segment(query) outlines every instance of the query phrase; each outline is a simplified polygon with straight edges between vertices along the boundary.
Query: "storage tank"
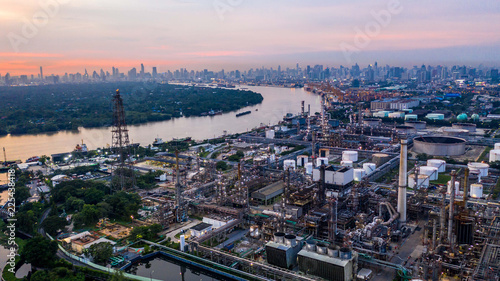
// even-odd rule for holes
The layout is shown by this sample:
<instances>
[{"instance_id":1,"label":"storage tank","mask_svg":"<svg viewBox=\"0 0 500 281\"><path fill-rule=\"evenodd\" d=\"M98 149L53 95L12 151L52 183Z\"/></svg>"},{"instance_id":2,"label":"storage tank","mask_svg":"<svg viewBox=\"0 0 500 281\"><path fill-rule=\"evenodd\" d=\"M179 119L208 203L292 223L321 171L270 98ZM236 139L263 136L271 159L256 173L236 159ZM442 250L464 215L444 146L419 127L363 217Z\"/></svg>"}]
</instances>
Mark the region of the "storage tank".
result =
<instances>
[{"instance_id":1,"label":"storage tank","mask_svg":"<svg viewBox=\"0 0 500 281\"><path fill-rule=\"evenodd\" d=\"M296 164L295 160L284 160L283 165L284 170L287 170L289 168L295 170L296 166Z\"/></svg>"},{"instance_id":2,"label":"storage tank","mask_svg":"<svg viewBox=\"0 0 500 281\"><path fill-rule=\"evenodd\" d=\"M341 166L348 167L353 167L353 161L347 160L345 161L341 161L340 164Z\"/></svg>"},{"instance_id":3,"label":"storage tank","mask_svg":"<svg viewBox=\"0 0 500 281\"><path fill-rule=\"evenodd\" d=\"M284 244L285 233L279 232L278 232L274 234L274 242L277 243Z\"/></svg>"},{"instance_id":4,"label":"storage tank","mask_svg":"<svg viewBox=\"0 0 500 281\"><path fill-rule=\"evenodd\" d=\"M382 153L376 153L372 155L372 162L378 167L379 167L389 161L391 158L388 154Z\"/></svg>"},{"instance_id":5,"label":"storage tank","mask_svg":"<svg viewBox=\"0 0 500 281\"><path fill-rule=\"evenodd\" d=\"M306 170L306 174L312 174L313 168L313 163L306 163L305 166Z\"/></svg>"},{"instance_id":6,"label":"storage tank","mask_svg":"<svg viewBox=\"0 0 500 281\"><path fill-rule=\"evenodd\" d=\"M335 246L331 245L328 248L328 256L333 257L334 257L338 258L339 256L339 251Z\"/></svg>"},{"instance_id":7,"label":"storage tank","mask_svg":"<svg viewBox=\"0 0 500 281\"><path fill-rule=\"evenodd\" d=\"M491 162L500 161L500 149L495 149L490 151L489 162Z\"/></svg>"},{"instance_id":8,"label":"storage tank","mask_svg":"<svg viewBox=\"0 0 500 281\"><path fill-rule=\"evenodd\" d=\"M388 117L391 118L402 118L406 115L405 114L404 112L392 112L394 113L389 113Z\"/></svg>"},{"instance_id":9,"label":"storage tank","mask_svg":"<svg viewBox=\"0 0 500 281\"><path fill-rule=\"evenodd\" d=\"M426 128L426 122L424 121L416 121L408 120L410 121L405 121L404 125L408 126L412 126L413 127L417 130L422 130Z\"/></svg>"},{"instance_id":10,"label":"storage tank","mask_svg":"<svg viewBox=\"0 0 500 281\"><path fill-rule=\"evenodd\" d=\"M461 137L462 136L468 136L469 134L469 130L456 128L443 128L442 131L444 135L449 136Z\"/></svg>"},{"instance_id":11,"label":"storage tank","mask_svg":"<svg viewBox=\"0 0 500 281\"><path fill-rule=\"evenodd\" d=\"M410 174L408 177L408 186L411 188L416 188L417 185L420 188L427 188L429 185L429 178L427 175L419 174L418 177L418 182L416 185L415 180L415 174Z\"/></svg>"},{"instance_id":12,"label":"storage tank","mask_svg":"<svg viewBox=\"0 0 500 281\"><path fill-rule=\"evenodd\" d=\"M473 170L474 169L479 171L480 172L480 176L483 177L488 176L488 173L489 165L484 163L474 162L470 162L472 163L468 163L468 165L467 165L470 170Z\"/></svg>"},{"instance_id":13,"label":"storage tank","mask_svg":"<svg viewBox=\"0 0 500 281\"><path fill-rule=\"evenodd\" d=\"M412 120L416 121L418 118L418 116L414 114L409 114L405 115L405 120Z\"/></svg>"},{"instance_id":14,"label":"storage tank","mask_svg":"<svg viewBox=\"0 0 500 281\"><path fill-rule=\"evenodd\" d=\"M438 156L454 156L463 155L465 152L465 148L466 140L461 138L447 136L437 135L433 135L431 136L421 136L414 138L414 142L413 151L417 153L424 153L429 155Z\"/></svg>"},{"instance_id":15,"label":"storage tank","mask_svg":"<svg viewBox=\"0 0 500 281\"><path fill-rule=\"evenodd\" d=\"M468 117L466 113L462 113L458 115L457 118L458 121L465 121L469 118Z\"/></svg>"},{"instance_id":16,"label":"storage tank","mask_svg":"<svg viewBox=\"0 0 500 281\"><path fill-rule=\"evenodd\" d=\"M500 143L495 143L494 146L494 150L500 150Z\"/></svg>"},{"instance_id":17,"label":"storage tank","mask_svg":"<svg viewBox=\"0 0 500 281\"><path fill-rule=\"evenodd\" d=\"M342 160L349 160L354 162L358 161L358 152L356 151L343 151L342 154Z\"/></svg>"},{"instance_id":18,"label":"storage tank","mask_svg":"<svg viewBox=\"0 0 500 281\"><path fill-rule=\"evenodd\" d=\"M414 127L410 126L402 125L398 125L400 126L396 126L396 131L401 134L412 134L416 133L416 129Z\"/></svg>"},{"instance_id":19,"label":"storage tank","mask_svg":"<svg viewBox=\"0 0 500 281\"><path fill-rule=\"evenodd\" d=\"M459 189L460 183L459 181L455 181L455 195L459 194ZM448 181L447 184L447 194L451 194L451 181Z\"/></svg>"},{"instance_id":20,"label":"storage tank","mask_svg":"<svg viewBox=\"0 0 500 281\"><path fill-rule=\"evenodd\" d=\"M273 139L275 138L275 130L269 129L271 130L268 130L265 132L266 138Z\"/></svg>"},{"instance_id":21,"label":"storage tank","mask_svg":"<svg viewBox=\"0 0 500 281\"><path fill-rule=\"evenodd\" d=\"M444 120L444 114L438 113L431 113L427 114L425 118L429 119L440 120Z\"/></svg>"},{"instance_id":22,"label":"storage tank","mask_svg":"<svg viewBox=\"0 0 500 281\"><path fill-rule=\"evenodd\" d=\"M363 124L371 127L375 127L380 125L382 121L382 120L378 118L364 118L363 120Z\"/></svg>"},{"instance_id":23,"label":"storage tank","mask_svg":"<svg viewBox=\"0 0 500 281\"><path fill-rule=\"evenodd\" d=\"M291 234L287 234L289 235L285 235L284 241L285 239L285 245L286 245L290 247L295 247L296 245L296 236Z\"/></svg>"},{"instance_id":24,"label":"storage tank","mask_svg":"<svg viewBox=\"0 0 500 281\"><path fill-rule=\"evenodd\" d=\"M304 165L308 163L308 156L306 155L301 155L297 156L297 166L300 167L306 166Z\"/></svg>"},{"instance_id":25,"label":"storage tank","mask_svg":"<svg viewBox=\"0 0 500 281\"><path fill-rule=\"evenodd\" d=\"M468 130L470 132L475 132L476 130L476 124L470 123L453 123L452 126L452 128L459 129Z\"/></svg>"},{"instance_id":26,"label":"storage tank","mask_svg":"<svg viewBox=\"0 0 500 281\"><path fill-rule=\"evenodd\" d=\"M316 252L316 243L317 245L316 241L312 240L307 240L306 243L306 250L310 252Z\"/></svg>"},{"instance_id":27,"label":"storage tank","mask_svg":"<svg viewBox=\"0 0 500 281\"><path fill-rule=\"evenodd\" d=\"M446 168L446 161L439 159L431 159L427 160L427 166L438 168L438 173L440 173L445 172Z\"/></svg>"},{"instance_id":28,"label":"storage tank","mask_svg":"<svg viewBox=\"0 0 500 281\"><path fill-rule=\"evenodd\" d=\"M475 121L479 121L480 117L478 114L472 114L471 117L472 120Z\"/></svg>"},{"instance_id":29,"label":"storage tank","mask_svg":"<svg viewBox=\"0 0 500 281\"><path fill-rule=\"evenodd\" d=\"M361 181L362 178L365 174L365 170L363 169L357 168L355 169L354 170L354 180L357 181Z\"/></svg>"},{"instance_id":30,"label":"storage tank","mask_svg":"<svg viewBox=\"0 0 500 281\"><path fill-rule=\"evenodd\" d=\"M328 165L328 158L320 157L316 159L316 166L318 167L322 165Z\"/></svg>"},{"instance_id":31,"label":"storage tank","mask_svg":"<svg viewBox=\"0 0 500 281\"><path fill-rule=\"evenodd\" d=\"M368 175L375 171L376 167L376 164L372 163L364 163L363 165L363 169L364 169L366 174Z\"/></svg>"},{"instance_id":32,"label":"storage tank","mask_svg":"<svg viewBox=\"0 0 500 281\"><path fill-rule=\"evenodd\" d=\"M471 184L470 187L470 196L473 198L481 198L483 195L483 185L481 184Z\"/></svg>"},{"instance_id":33,"label":"storage tank","mask_svg":"<svg viewBox=\"0 0 500 281\"><path fill-rule=\"evenodd\" d=\"M420 174L429 176L429 180L431 181L439 179L438 178L438 168L430 166L421 166L419 169Z\"/></svg>"}]
</instances>

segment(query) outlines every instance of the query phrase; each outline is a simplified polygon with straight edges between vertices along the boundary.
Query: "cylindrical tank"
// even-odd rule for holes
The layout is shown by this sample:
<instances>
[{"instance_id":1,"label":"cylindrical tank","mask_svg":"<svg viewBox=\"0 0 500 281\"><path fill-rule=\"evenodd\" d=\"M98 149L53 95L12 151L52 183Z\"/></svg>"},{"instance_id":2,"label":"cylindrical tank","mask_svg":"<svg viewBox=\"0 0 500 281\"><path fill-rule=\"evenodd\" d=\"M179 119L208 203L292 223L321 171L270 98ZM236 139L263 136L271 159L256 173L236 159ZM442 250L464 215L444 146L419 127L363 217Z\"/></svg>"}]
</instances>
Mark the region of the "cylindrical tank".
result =
<instances>
[{"instance_id":1,"label":"cylindrical tank","mask_svg":"<svg viewBox=\"0 0 500 281\"><path fill-rule=\"evenodd\" d=\"M415 174L410 174L408 177L408 186L411 188L416 188L417 186L420 188L427 188L429 185L429 178L427 175L419 174L418 177L418 182L416 185L415 178Z\"/></svg>"},{"instance_id":2,"label":"cylindrical tank","mask_svg":"<svg viewBox=\"0 0 500 281\"><path fill-rule=\"evenodd\" d=\"M182 235L180 237L180 249L183 253L185 249L185 237L186 236Z\"/></svg>"},{"instance_id":3,"label":"cylindrical tank","mask_svg":"<svg viewBox=\"0 0 500 281\"><path fill-rule=\"evenodd\" d=\"M274 242L277 243L284 244L285 233L279 232L278 232L274 234Z\"/></svg>"},{"instance_id":4,"label":"cylindrical tank","mask_svg":"<svg viewBox=\"0 0 500 281\"><path fill-rule=\"evenodd\" d=\"M421 166L419 169L420 174L426 175L429 176L429 180L431 181L439 179L438 178L438 168L430 166Z\"/></svg>"},{"instance_id":5,"label":"cylindrical tank","mask_svg":"<svg viewBox=\"0 0 500 281\"><path fill-rule=\"evenodd\" d=\"M375 171L376 167L376 164L372 163L364 163L363 165L363 169L364 169L366 174L368 175Z\"/></svg>"},{"instance_id":6,"label":"cylindrical tank","mask_svg":"<svg viewBox=\"0 0 500 281\"><path fill-rule=\"evenodd\" d=\"M353 161L347 160L345 161L341 161L340 164L341 166L348 167L353 167Z\"/></svg>"},{"instance_id":7,"label":"cylindrical tank","mask_svg":"<svg viewBox=\"0 0 500 281\"><path fill-rule=\"evenodd\" d=\"M500 149L495 149L490 151L489 162L491 162L500 161ZM495 145L496 147L496 144Z\"/></svg>"},{"instance_id":8,"label":"cylindrical tank","mask_svg":"<svg viewBox=\"0 0 500 281\"><path fill-rule=\"evenodd\" d=\"M363 124L368 126L375 127L381 124L382 120L378 118L364 118L363 120Z\"/></svg>"},{"instance_id":9,"label":"cylindrical tank","mask_svg":"<svg viewBox=\"0 0 500 281\"><path fill-rule=\"evenodd\" d=\"M404 118L405 114L404 112L391 112L393 113L389 113L388 117L391 118Z\"/></svg>"},{"instance_id":10,"label":"cylindrical tank","mask_svg":"<svg viewBox=\"0 0 500 281\"><path fill-rule=\"evenodd\" d=\"M354 180L357 181L361 181L361 180L365 174L365 170L360 168L356 168L355 170L354 168Z\"/></svg>"},{"instance_id":11,"label":"cylindrical tank","mask_svg":"<svg viewBox=\"0 0 500 281\"><path fill-rule=\"evenodd\" d=\"M398 125L400 126L396 126L396 131L401 134L412 134L416 133L416 129L414 127L410 126L402 125Z\"/></svg>"},{"instance_id":12,"label":"cylindrical tank","mask_svg":"<svg viewBox=\"0 0 500 281\"><path fill-rule=\"evenodd\" d=\"M470 187L470 196L474 198L481 198L483 195L483 185L481 184L471 184Z\"/></svg>"},{"instance_id":13,"label":"cylindrical tank","mask_svg":"<svg viewBox=\"0 0 500 281\"><path fill-rule=\"evenodd\" d=\"M470 132L475 132L476 130L476 124L470 123L453 123L452 126L452 128L458 129L462 129L467 130Z\"/></svg>"},{"instance_id":14,"label":"cylindrical tank","mask_svg":"<svg viewBox=\"0 0 500 281\"><path fill-rule=\"evenodd\" d=\"M296 164L295 160L284 160L283 165L284 170L287 170L289 168L295 170L296 166Z\"/></svg>"},{"instance_id":15,"label":"cylindrical tank","mask_svg":"<svg viewBox=\"0 0 500 281\"><path fill-rule=\"evenodd\" d=\"M453 136L457 137L468 136L469 134L469 130L464 129L452 128L443 128L442 131L444 135L449 136Z\"/></svg>"},{"instance_id":16,"label":"cylindrical tank","mask_svg":"<svg viewBox=\"0 0 500 281\"><path fill-rule=\"evenodd\" d=\"M389 161L391 157L387 154L383 153L377 153L372 155L372 162L378 167L379 167Z\"/></svg>"},{"instance_id":17,"label":"cylindrical tank","mask_svg":"<svg viewBox=\"0 0 500 281\"><path fill-rule=\"evenodd\" d=\"M444 120L444 114L438 113L431 113L427 114L425 118L429 119L440 120Z\"/></svg>"},{"instance_id":18,"label":"cylindrical tank","mask_svg":"<svg viewBox=\"0 0 500 281\"><path fill-rule=\"evenodd\" d=\"M328 158L320 157L316 159L316 166L327 165L328 163Z\"/></svg>"},{"instance_id":19,"label":"cylindrical tank","mask_svg":"<svg viewBox=\"0 0 500 281\"><path fill-rule=\"evenodd\" d=\"M408 126L412 126L413 127L417 130L422 130L426 128L426 122L424 121L416 121L408 120L410 121L405 121L404 125Z\"/></svg>"},{"instance_id":20,"label":"cylindrical tank","mask_svg":"<svg viewBox=\"0 0 500 281\"><path fill-rule=\"evenodd\" d=\"M446 161L439 159L431 159L427 160L427 166L434 167L438 168L438 172L441 173L441 172L445 172L446 168Z\"/></svg>"},{"instance_id":21,"label":"cylindrical tank","mask_svg":"<svg viewBox=\"0 0 500 281\"><path fill-rule=\"evenodd\" d=\"M345 259L347 260L352 258L352 253L351 249L347 248L341 248L339 252L339 255L340 259Z\"/></svg>"},{"instance_id":22,"label":"cylindrical tank","mask_svg":"<svg viewBox=\"0 0 500 281\"><path fill-rule=\"evenodd\" d=\"M414 121L418 119L418 116L414 114L409 114L405 115L405 120L414 120Z\"/></svg>"},{"instance_id":23,"label":"cylindrical tank","mask_svg":"<svg viewBox=\"0 0 500 281\"><path fill-rule=\"evenodd\" d=\"M306 250L312 252L316 252L316 243L317 245L316 241L312 240L308 240L306 243Z\"/></svg>"},{"instance_id":24,"label":"cylindrical tank","mask_svg":"<svg viewBox=\"0 0 500 281\"><path fill-rule=\"evenodd\" d=\"M459 194L460 181L459 183L459 181L455 181L455 195ZM448 181L447 184L447 194L451 194L451 181Z\"/></svg>"},{"instance_id":25,"label":"cylindrical tank","mask_svg":"<svg viewBox=\"0 0 500 281\"><path fill-rule=\"evenodd\" d=\"M313 168L313 163L306 163L305 166L306 170L306 174L312 174Z\"/></svg>"},{"instance_id":26,"label":"cylindrical tank","mask_svg":"<svg viewBox=\"0 0 500 281\"><path fill-rule=\"evenodd\" d=\"M323 255L327 254L327 245L326 245L322 243L318 243L316 246L317 253L319 254L323 254Z\"/></svg>"},{"instance_id":27,"label":"cylindrical tank","mask_svg":"<svg viewBox=\"0 0 500 281\"><path fill-rule=\"evenodd\" d=\"M308 163L308 156L306 155L300 155L298 156L297 157L297 166L300 167L305 166L306 163Z\"/></svg>"},{"instance_id":28,"label":"cylindrical tank","mask_svg":"<svg viewBox=\"0 0 500 281\"><path fill-rule=\"evenodd\" d=\"M472 163L468 163L467 167L471 170L473 169L481 171L480 172L480 176L483 177L488 176L488 173L489 165L484 163L474 162L470 162Z\"/></svg>"},{"instance_id":29,"label":"cylindrical tank","mask_svg":"<svg viewBox=\"0 0 500 281\"><path fill-rule=\"evenodd\" d=\"M295 247L296 245L296 236L291 234L287 234L289 235L285 235L285 245L286 245L290 247Z\"/></svg>"},{"instance_id":30,"label":"cylindrical tank","mask_svg":"<svg viewBox=\"0 0 500 281\"><path fill-rule=\"evenodd\" d=\"M494 146L495 151L496 150L500 150L500 143L495 143Z\"/></svg>"},{"instance_id":31,"label":"cylindrical tank","mask_svg":"<svg viewBox=\"0 0 500 281\"><path fill-rule=\"evenodd\" d=\"M342 154L342 160L349 160L354 162L358 161L358 152L356 151L343 151Z\"/></svg>"}]
</instances>

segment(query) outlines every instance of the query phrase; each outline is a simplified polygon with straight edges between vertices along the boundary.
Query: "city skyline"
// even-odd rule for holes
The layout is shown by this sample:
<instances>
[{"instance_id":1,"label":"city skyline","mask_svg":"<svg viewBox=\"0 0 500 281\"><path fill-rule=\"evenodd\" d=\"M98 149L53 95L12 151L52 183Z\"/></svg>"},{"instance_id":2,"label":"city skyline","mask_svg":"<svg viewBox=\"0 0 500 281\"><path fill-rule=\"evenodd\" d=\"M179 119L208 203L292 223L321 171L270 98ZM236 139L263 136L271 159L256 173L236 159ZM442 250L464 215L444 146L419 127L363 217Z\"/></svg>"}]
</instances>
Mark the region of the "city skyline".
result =
<instances>
[{"instance_id":1,"label":"city skyline","mask_svg":"<svg viewBox=\"0 0 500 281\"><path fill-rule=\"evenodd\" d=\"M330 3L326 1L317 1L313 3L215 0L206 2L183 0L139 3L110 1L99 3L92 1L46 1L47 5L34 2L18 6L14 1L4 1L1 22L3 26L1 36L5 39L0 42L0 73L15 75L37 73L41 64L47 73L59 74L81 71L86 68L94 70L109 69L113 66L127 70L141 64L157 66L159 72L183 67L194 69L248 69L257 66L271 67L279 64L285 66L322 64L328 66L380 63L408 67L425 64L488 66L497 66L500 62L500 54L496 51L500 45L500 34L495 31L495 22L500 22L500 8L492 2L484 1L463 4L449 1L415 3L400 1L391 1L375 3L364 1Z\"/></svg>"}]
</instances>

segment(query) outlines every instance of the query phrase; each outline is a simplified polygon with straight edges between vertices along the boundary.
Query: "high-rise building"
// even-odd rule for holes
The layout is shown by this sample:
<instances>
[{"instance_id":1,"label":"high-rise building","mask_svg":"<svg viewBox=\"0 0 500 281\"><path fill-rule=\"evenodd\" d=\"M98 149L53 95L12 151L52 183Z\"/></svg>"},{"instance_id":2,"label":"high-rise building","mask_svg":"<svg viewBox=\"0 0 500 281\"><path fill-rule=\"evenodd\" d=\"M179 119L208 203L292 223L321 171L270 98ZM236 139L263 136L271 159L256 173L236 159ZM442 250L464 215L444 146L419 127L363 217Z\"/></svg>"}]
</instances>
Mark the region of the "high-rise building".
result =
<instances>
[{"instance_id":1,"label":"high-rise building","mask_svg":"<svg viewBox=\"0 0 500 281\"><path fill-rule=\"evenodd\" d=\"M40 68L40 79L43 80L44 80L43 74L43 70L41 65Z\"/></svg>"},{"instance_id":2,"label":"high-rise building","mask_svg":"<svg viewBox=\"0 0 500 281\"><path fill-rule=\"evenodd\" d=\"M157 78L157 67L153 67L152 70L152 76L154 79Z\"/></svg>"},{"instance_id":3,"label":"high-rise building","mask_svg":"<svg viewBox=\"0 0 500 281\"><path fill-rule=\"evenodd\" d=\"M143 78L144 76L145 71L144 70L144 65L141 63L140 77Z\"/></svg>"}]
</instances>

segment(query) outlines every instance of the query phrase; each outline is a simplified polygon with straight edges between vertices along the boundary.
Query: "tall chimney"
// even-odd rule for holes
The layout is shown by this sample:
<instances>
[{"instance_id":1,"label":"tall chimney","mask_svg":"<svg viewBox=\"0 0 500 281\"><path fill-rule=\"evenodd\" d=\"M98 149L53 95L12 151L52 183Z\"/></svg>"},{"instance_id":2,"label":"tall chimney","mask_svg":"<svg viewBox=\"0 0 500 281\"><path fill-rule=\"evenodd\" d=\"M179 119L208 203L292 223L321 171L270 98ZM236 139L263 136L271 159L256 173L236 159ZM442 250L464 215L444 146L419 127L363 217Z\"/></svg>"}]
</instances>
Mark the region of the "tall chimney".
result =
<instances>
[{"instance_id":1,"label":"tall chimney","mask_svg":"<svg viewBox=\"0 0 500 281\"><path fill-rule=\"evenodd\" d=\"M448 224L448 242L450 245L450 249L453 253L453 238L452 236L454 212L455 191L456 172L457 171L453 170L451 172L451 178L450 199L449 211Z\"/></svg>"},{"instance_id":2,"label":"tall chimney","mask_svg":"<svg viewBox=\"0 0 500 281\"><path fill-rule=\"evenodd\" d=\"M400 158L399 183L398 194L398 200L397 209L400 216L399 221L400 219L400 227L406 223L406 203L407 197L406 199L407 176L407 140L403 139L402 141L401 139Z\"/></svg>"}]
</instances>

